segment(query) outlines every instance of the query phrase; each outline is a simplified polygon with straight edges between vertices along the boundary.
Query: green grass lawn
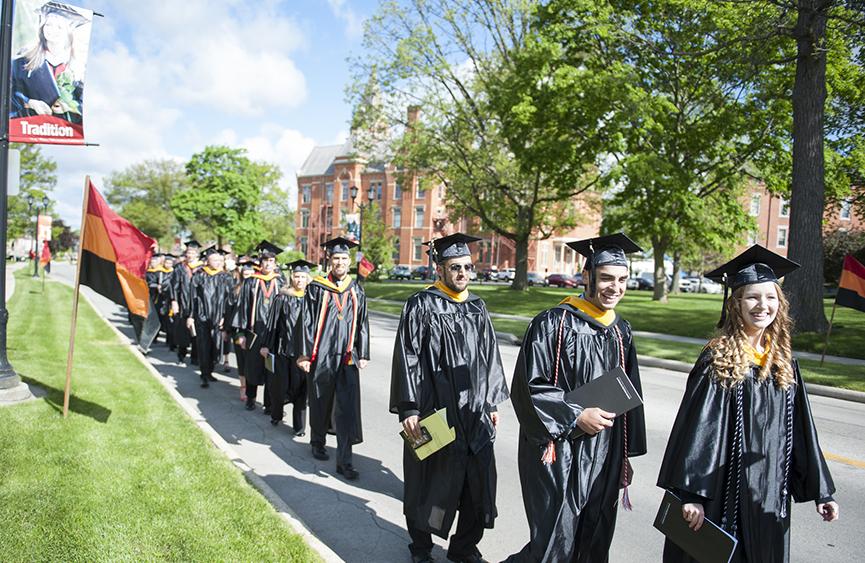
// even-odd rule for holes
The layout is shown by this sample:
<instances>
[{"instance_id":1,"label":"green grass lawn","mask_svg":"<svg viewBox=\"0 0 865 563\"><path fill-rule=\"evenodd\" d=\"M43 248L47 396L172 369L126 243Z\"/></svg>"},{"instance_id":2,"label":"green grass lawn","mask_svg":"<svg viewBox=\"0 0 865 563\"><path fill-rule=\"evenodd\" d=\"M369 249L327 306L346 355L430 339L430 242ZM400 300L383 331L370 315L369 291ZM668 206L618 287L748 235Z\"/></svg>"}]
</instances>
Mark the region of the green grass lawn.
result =
<instances>
[{"instance_id":1,"label":"green grass lawn","mask_svg":"<svg viewBox=\"0 0 865 563\"><path fill-rule=\"evenodd\" d=\"M41 284L18 271L15 294L10 303L9 342L11 363L27 382L48 391L44 398L0 409L0 561L99 561L138 560L205 561L307 561L319 559L223 454L204 435L86 302L80 303L70 415L65 421L61 414L71 310L71 289L58 283L47 283L44 295L39 293Z\"/></svg>"},{"instance_id":2,"label":"green grass lawn","mask_svg":"<svg viewBox=\"0 0 865 563\"><path fill-rule=\"evenodd\" d=\"M632 325L635 330L646 331L701 338L710 338L719 317L722 299L721 295L689 294L670 296L669 302L665 304L652 301L650 292L632 290L627 293L617 309ZM516 293L505 286L473 284L470 289L485 300L491 312L532 317L541 311L554 305L570 294L573 290L534 287L522 293ZM833 331L827 354L865 359L865 314L855 310L839 307L836 312ZM419 284L381 283L366 283L364 287L368 296L398 300L404 300L424 286ZM793 340L794 349L806 352L822 353L824 336L816 333L803 333L795 336ZM827 317L831 314L832 300L824 300ZM526 326L523 322L522 329L514 333L521 337Z\"/></svg>"}]
</instances>

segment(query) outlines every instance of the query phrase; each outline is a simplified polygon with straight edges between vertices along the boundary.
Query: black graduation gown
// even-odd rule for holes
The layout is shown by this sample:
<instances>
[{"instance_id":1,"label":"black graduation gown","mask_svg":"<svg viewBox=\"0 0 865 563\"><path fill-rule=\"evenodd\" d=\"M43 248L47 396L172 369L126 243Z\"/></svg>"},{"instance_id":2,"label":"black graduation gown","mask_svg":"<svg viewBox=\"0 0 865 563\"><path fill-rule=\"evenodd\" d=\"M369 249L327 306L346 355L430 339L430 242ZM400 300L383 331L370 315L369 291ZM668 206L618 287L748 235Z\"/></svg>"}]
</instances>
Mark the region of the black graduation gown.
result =
<instances>
[{"instance_id":1,"label":"black graduation gown","mask_svg":"<svg viewBox=\"0 0 865 563\"><path fill-rule=\"evenodd\" d=\"M264 361L259 352L261 347L265 345L264 338L267 328L267 322L270 312L282 286L282 278L275 276L268 279L256 273L243 281L237 300L232 325L235 329L244 333L246 340L245 368L244 373L249 386L263 385L266 381L266 371L264 367Z\"/></svg>"},{"instance_id":2,"label":"black graduation gown","mask_svg":"<svg viewBox=\"0 0 865 563\"><path fill-rule=\"evenodd\" d=\"M757 381L758 369L755 365L739 388L726 388L718 383L711 366L711 351L706 348L691 371L681 405L669 439L658 479L658 486L676 492L688 502L702 502L706 517L721 526L727 501L728 529L734 516L732 507L738 504L737 535L740 541L734 560L765 563L789 561L790 498L782 494L787 462L787 402L792 399L791 454L787 476L787 489L796 502L824 500L834 494L835 488L819 444L807 394L801 379L797 361L793 361L796 384L790 388L791 398L769 378ZM736 455L732 447L737 415L737 391L742 393L742 464L738 503L735 502ZM694 561L673 544L666 541L663 561ZM728 477L732 477L731 496L727 497Z\"/></svg>"},{"instance_id":3,"label":"black graduation gown","mask_svg":"<svg viewBox=\"0 0 865 563\"><path fill-rule=\"evenodd\" d=\"M191 281L194 274L200 268L200 264L196 264L192 269L185 263L180 263L175 266L173 270L171 282L171 299L177 301L179 310L174 326L175 330L174 339L174 343L180 348L184 349L188 347L192 341L191 336L186 326L185 319L191 316L192 306Z\"/></svg>"},{"instance_id":4,"label":"black graduation gown","mask_svg":"<svg viewBox=\"0 0 865 563\"><path fill-rule=\"evenodd\" d=\"M165 332L170 342L173 336L170 332L172 329L171 320L171 297L172 293L171 286L173 270L162 266L155 269L148 269L146 278L150 292L151 302L156 309L160 322L160 329Z\"/></svg>"},{"instance_id":5,"label":"black graduation gown","mask_svg":"<svg viewBox=\"0 0 865 563\"><path fill-rule=\"evenodd\" d=\"M294 404L295 408L306 408L307 395L306 376L296 365L296 353L293 335L294 330L300 317L303 303L303 294L297 295L281 291L274 302L269 315L263 344L273 353L287 363L287 380L285 401Z\"/></svg>"},{"instance_id":6,"label":"black graduation gown","mask_svg":"<svg viewBox=\"0 0 865 563\"><path fill-rule=\"evenodd\" d=\"M624 457L625 422L627 426L628 455L632 457L646 454L644 409L640 407L616 419L613 426L595 435L569 439L583 407L565 401L564 394L620 365L619 342L614 328L619 328L624 346L625 371L637 391L642 395L639 373L630 325L617 315L608 327L591 316L568 304L563 304L537 315L527 329L515 368L510 396L520 425L518 462L523 499L530 530L530 541L521 552L510 557L509 561L541 561L550 562L573 561L596 563L606 561L614 532ZM563 315L562 340L557 384L553 384L558 334ZM554 440L556 460L548 465L540 460L550 439Z\"/></svg>"},{"instance_id":7,"label":"black graduation gown","mask_svg":"<svg viewBox=\"0 0 865 563\"><path fill-rule=\"evenodd\" d=\"M457 302L433 286L411 296L403 310L394 346L391 384L390 411L399 414L401 419L415 414L424 415L446 407L449 425L456 429L456 441L423 461L418 461L408 447L404 445L404 514L416 527L446 538L455 518L463 487L467 480L474 506L479 507L485 528L492 528L497 512L495 504L496 472L493 448L496 433L489 414L509 396L493 326L483 300L472 294L463 302Z\"/></svg>"},{"instance_id":8,"label":"black graduation gown","mask_svg":"<svg viewBox=\"0 0 865 563\"><path fill-rule=\"evenodd\" d=\"M295 328L298 355L311 359L308 400L319 404L310 406L310 426L315 430L320 422L316 418L315 413L329 410L323 406L333 403L336 379L342 371L342 366L356 366L360 359L369 359L369 329L365 294L362 287L353 279L347 277L342 285L337 285L329 278L316 277L306 288L300 319ZM346 387L354 396L340 398L342 420L340 432L347 436L351 444L362 443L362 432L360 398L360 383Z\"/></svg>"}]
</instances>

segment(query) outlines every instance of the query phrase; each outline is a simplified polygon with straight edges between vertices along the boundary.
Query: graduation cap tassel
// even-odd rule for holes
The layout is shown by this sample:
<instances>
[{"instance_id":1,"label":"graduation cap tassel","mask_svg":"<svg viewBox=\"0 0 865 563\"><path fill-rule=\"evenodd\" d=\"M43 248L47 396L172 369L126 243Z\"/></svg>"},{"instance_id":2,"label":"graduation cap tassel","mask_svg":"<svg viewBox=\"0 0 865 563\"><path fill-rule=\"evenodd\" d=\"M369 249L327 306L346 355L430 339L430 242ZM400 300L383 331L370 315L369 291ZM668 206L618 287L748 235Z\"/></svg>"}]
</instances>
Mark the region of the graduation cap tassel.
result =
<instances>
[{"instance_id":1,"label":"graduation cap tassel","mask_svg":"<svg viewBox=\"0 0 865 563\"><path fill-rule=\"evenodd\" d=\"M727 282L727 274L724 274L723 278L722 283L724 287L724 295L722 303L722 310L720 319L717 325L717 328L722 328L726 319L726 305L728 297L728 293L729 289Z\"/></svg>"}]
</instances>

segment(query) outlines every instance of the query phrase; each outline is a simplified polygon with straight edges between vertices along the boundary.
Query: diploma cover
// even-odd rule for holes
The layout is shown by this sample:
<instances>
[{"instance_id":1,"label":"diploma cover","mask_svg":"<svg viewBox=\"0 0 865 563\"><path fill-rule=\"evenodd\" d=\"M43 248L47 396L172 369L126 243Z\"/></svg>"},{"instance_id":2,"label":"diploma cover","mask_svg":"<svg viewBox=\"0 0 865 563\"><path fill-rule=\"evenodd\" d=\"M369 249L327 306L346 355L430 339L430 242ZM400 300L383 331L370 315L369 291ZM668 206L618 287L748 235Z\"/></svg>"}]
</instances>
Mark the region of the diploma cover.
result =
<instances>
[{"instance_id":1,"label":"diploma cover","mask_svg":"<svg viewBox=\"0 0 865 563\"><path fill-rule=\"evenodd\" d=\"M709 519L705 519L701 528L697 531L690 529L687 522L682 515L682 501L673 493L666 491L653 526L660 531L669 539L689 555L701 563L729 563L735 551L738 540Z\"/></svg>"},{"instance_id":2,"label":"diploma cover","mask_svg":"<svg viewBox=\"0 0 865 563\"><path fill-rule=\"evenodd\" d=\"M619 416L643 404L641 399L627 375L621 367L616 367L608 372L565 394L565 399L569 402L580 406L584 408L595 407L614 413ZM571 434L572 438L578 437L585 433L577 426Z\"/></svg>"},{"instance_id":3,"label":"diploma cover","mask_svg":"<svg viewBox=\"0 0 865 563\"><path fill-rule=\"evenodd\" d=\"M400 435L410 447L418 460L423 460L449 444L455 440L455 429L448 426L446 414L446 409L434 411L425 417L420 419L419 423L422 435L420 439L416 441L409 437L404 430L400 431Z\"/></svg>"}]
</instances>

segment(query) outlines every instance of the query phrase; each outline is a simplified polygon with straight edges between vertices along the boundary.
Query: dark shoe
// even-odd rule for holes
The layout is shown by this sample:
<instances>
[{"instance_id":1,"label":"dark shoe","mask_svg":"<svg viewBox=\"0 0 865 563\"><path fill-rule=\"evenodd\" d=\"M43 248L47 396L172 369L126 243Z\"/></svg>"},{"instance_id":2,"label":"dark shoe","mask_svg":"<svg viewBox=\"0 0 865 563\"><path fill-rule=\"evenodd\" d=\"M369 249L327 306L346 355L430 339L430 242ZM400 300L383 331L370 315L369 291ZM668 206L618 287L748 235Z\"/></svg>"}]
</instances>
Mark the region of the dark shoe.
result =
<instances>
[{"instance_id":1,"label":"dark shoe","mask_svg":"<svg viewBox=\"0 0 865 563\"><path fill-rule=\"evenodd\" d=\"M432 563L436 560L432 556L430 552L426 552L422 553L417 554L413 553L411 555L412 563Z\"/></svg>"},{"instance_id":2,"label":"dark shoe","mask_svg":"<svg viewBox=\"0 0 865 563\"><path fill-rule=\"evenodd\" d=\"M277 426L281 421L280 420L272 419L271 418L270 422L273 426Z\"/></svg>"},{"instance_id":3,"label":"dark shoe","mask_svg":"<svg viewBox=\"0 0 865 563\"><path fill-rule=\"evenodd\" d=\"M201 385L199 385L203 388L207 388L209 387L209 383L206 379L202 379Z\"/></svg>"},{"instance_id":4,"label":"dark shoe","mask_svg":"<svg viewBox=\"0 0 865 563\"><path fill-rule=\"evenodd\" d=\"M337 465L336 469L337 473L341 474L348 480L356 480L360 474L349 464L343 466Z\"/></svg>"},{"instance_id":5,"label":"dark shoe","mask_svg":"<svg viewBox=\"0 0 865 563\"><path fill-rule=\"evenodd\" d=\"M265 407L263 410L263 414L265 415L269 415L271 414L271 410L269 407Z\"/></svg>"},{"instance_id":6,"label":"dark shoe","mask_svg":"<svg viewBox=\"0 0 865 563\"><path fill-rule=\"evenodd\" d=\"M217 380L214 376L210 375L207 376L208 381L214 382L218 381Z\"/></svg>"},{"instance_id":7,"label":"dark shoe","mask_svg":"<svg viewBox=\"0 0 865 563\"><path fill-rule=\"evenodd\" d=\"M315 459L322 460L328 460L329 456L324 447L318 446L312 446L312 454Z\"/></svg>"},{"instance_id":8,"label":"dark shoe","mask_svg":"<svg viewBox=\"0 0 865 563\"><path fill-rule=\"evenodd\" d=\"M244 408L248 411L254 411L255 409L255 404L246 404Z\"/></svg>"},{"instance_id":9,"label":"dark shoe","mask_svg":"<svg viewBox=\"0 0 865 563\"><path fill-rule=\"evenodd\" d=\"M304 430L295 430L295 436L298 437L304 437L306 433L305 432Z\"/></svg>"}]
</instances>

